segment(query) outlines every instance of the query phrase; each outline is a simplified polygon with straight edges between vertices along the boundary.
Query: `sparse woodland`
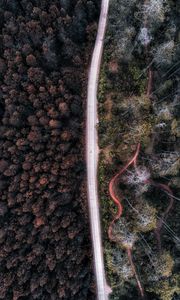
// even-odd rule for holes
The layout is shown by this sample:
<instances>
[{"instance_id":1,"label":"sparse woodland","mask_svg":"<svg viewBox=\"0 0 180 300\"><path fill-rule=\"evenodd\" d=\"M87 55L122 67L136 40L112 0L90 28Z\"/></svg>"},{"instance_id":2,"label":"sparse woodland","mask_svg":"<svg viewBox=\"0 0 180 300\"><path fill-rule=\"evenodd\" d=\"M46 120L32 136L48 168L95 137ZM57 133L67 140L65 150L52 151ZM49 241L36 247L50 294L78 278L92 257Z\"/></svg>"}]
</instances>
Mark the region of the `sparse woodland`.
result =
<instances>
[{"instance_id":1,"label":"sparse woodland","mask_svg":"<svg viewBox=\"0 0 180 300\"><path fill-rule=\"evenodd\" d=\"M0 152L0 299L13 300L49 299L54 300L60 299L77 300L94 299L93 288L90 235L87 214L87 205L86 192L83 185L85 174L83 130L87 67L94 41L99 10L99 1L75 0L12 0L0 0Z\"/></svg>"},{"instance_id":2,"label":"sparse woodland","mask_svg":"<svg viewBox=\"0 0 180 300\"><path fill-rule=\"evenodd\" d=\"M179 233L180 199L178 193L180 188L179 181L179 113L180 87L179 83L180 67L180 37L179 32L180 26L179 19L180 7L178 1L158 0L134 1L112 0L110 4L109 20L99 90L99 139L100 149L99 182L104 233L104 244L108 279L113 291L110 298L114 300L135 299L164 300L177 300L180 296L179 258L180 240Z\"/></svg>"}]
</instances>

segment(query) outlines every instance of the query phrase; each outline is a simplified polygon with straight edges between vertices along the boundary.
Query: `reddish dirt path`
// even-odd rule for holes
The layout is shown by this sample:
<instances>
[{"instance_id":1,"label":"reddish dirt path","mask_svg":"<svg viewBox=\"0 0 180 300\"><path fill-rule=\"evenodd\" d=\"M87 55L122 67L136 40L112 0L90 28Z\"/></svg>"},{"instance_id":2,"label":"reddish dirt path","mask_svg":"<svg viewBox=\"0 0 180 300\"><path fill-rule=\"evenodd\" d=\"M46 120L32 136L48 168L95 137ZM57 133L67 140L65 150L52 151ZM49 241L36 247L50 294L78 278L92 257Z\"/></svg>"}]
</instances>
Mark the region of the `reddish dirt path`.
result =
<instances>
[{"instance_id":1,"label":"reddish dirt path","mask_svg":"<svg viewBox=\"0 0 180 300\"><path fill-rule=\"evenodd\" d=\"M117 212L110 224L108 230L108 236L111 241L119 243L119 240L113 236L113 227L116 221L122 216L123 210L123 206L121 202L120 196L116 194L116 188L121 175L127 170L129 166L133 165L138 175L137 163L137 159L139 155L140 148L140 144L138 144L137 147L136 151L133 157L111 180L109 184L109 193L113 201L117 208ZM167 217L173 206L174 201L173 197L173 193L169 186L165 184L159 183L154 182L152 179L144 180L144 184L149 184L163 191L168 195L170 200L168 205L166 209L161 218L159 218L155 231L156 236L158 244L159 251L161 251L161 232L163 225L167 218ZM127 255L137 282L138 288L142 298L144 298L144 291L141 283L137 274L135 266L133 262L132 255L133 246L127 245L126 247Z\"/></svg>"},{"instance_id":2,"label":"reddish dirt path","mask_svg":"<svg viewBox=\"0 0 180 300\"><path fill-rule=\"evenodd\" d=\"M119 198L116 194L115 188L118 180L121 175L125 172L130 165L134 164L135 167L137 164L137 159L139 154L140 148L140 144L138 144L136 151L132 159L116 174L111 180L109 184L109 191L110 195L118 210L111 223L110 224L108 231L108 235L110 240L114 240L112 236L112 228L116 220L118 220L121 216L123 211L123 207Z\"/></svg>"},{"instance_id":3,"label":"reddish dirt path","mask_svg":"<svg viewBox=\"0 0 180 300\"><path fill-rule=\"evenodd\" d=\"M139 154L140 148L140 144L138 144L137 147L136 151L132 159L111 179L109 186L109 192L111 197L113 201L117 207L117 213L114 217L110 224L108 231L108 235L110 240L114 242L119 242L113 236L112 232L113 230L113 226L115 222L116 221L121 217L123 210L123 206L121 203L119 196L116 195L116 190L115 192L117 182L119 178L128 168L130 166L133 164L136 169L137 163L137 159ZM133 262L132 253L132 246L129 245L129 247L127 244L126 249L127 255L134 274L138 287L139 290L142 298L144 298L144 291L141 283L136 270L135 265Z\"/></svg>"}]
</instances>

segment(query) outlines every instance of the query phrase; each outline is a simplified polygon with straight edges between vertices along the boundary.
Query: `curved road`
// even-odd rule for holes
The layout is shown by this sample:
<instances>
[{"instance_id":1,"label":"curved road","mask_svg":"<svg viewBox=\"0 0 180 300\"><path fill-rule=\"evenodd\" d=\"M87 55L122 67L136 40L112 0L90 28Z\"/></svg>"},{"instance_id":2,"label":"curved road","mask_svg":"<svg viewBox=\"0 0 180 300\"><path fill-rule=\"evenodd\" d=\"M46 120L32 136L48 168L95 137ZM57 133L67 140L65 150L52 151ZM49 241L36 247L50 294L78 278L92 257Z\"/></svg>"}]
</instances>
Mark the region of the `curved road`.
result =
<instances>
[{"instance_id":1,"label":"curved road","mask_svg":"<svg viewBox=\"0 0 180 300\"><path fill-rule=\"evenodd\" d=\"M93 247L95 273L97 290L97 300L107 300L109 294L111 290L106 283L104 265L102 246L99 208L97 181L98 150L98 140L96 126L98 122L97 107L97 92L100 68L103 49L104 39L107 21L109 4L109 0L102 0L101 9L100 19L99 20L98 31L94 49L89 73L88 82L87 107L86 139L86 151L87 173L87 179L88 199L90 218L91 231Z\"/></svg>"}]
</instances>

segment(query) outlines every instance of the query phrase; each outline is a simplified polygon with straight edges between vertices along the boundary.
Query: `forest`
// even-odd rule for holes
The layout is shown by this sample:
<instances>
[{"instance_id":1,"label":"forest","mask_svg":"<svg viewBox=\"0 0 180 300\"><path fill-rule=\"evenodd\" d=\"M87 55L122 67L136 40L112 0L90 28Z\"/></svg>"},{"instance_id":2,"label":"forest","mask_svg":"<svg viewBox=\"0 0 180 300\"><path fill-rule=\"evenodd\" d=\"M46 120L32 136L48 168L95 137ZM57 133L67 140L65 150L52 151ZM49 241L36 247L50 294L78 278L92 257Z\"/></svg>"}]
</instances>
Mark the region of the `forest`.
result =
<instances>
[{"instance_id":1,"label":"forest","mask_svg":"<svg viewBox=\"0 0 180 300\"><path fill-rule=\"evenodd\" d=\"M160 300L175 300L180 299L179 254L180 244L179 231L180 201L179 168L180 164L179 155L179 112L180 88L179 82L180 70L179 66L180 50L179 19L180 5L178 1L159 0L133 1L113 0L110 3L109 19L105 43L105 47L100 79L98 99L99 103L99 141L100 151L99 174L99 184L103 229L104 249L108 282L113 291L109 299L114 300L137 299Z\"/></svg>"},{"instance_id":2,"label":"forest","mask_svg":"<svg viewBox=\"0 0 180 300\"><path fill-rule=\"evenodd\" d=\"M37 299L41 300L74 299L79 300L94 299L94 284L92 268L92 258L85 184L85 171L83 134L87 78L87 71L95 37L99 12L99 1L75 0L13 0L0 0L0 152L0 299L9 300L26 300Z\"/></svg>"}]
</instances>

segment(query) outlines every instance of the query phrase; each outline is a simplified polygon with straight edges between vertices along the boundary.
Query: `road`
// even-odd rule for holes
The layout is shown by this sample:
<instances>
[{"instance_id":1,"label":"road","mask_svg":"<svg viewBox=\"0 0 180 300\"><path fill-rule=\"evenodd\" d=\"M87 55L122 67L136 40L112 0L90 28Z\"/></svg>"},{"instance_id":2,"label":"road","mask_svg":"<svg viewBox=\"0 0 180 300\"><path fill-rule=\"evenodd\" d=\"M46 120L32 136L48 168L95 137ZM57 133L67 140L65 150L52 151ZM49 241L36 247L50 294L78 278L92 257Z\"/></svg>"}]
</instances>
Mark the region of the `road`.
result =
<instances>
[{"instance_id":1,"label":"road","mask_svg":"<svg viewBox=\"0 0 180 300\"><path fill-rule=\"evenodd\" d=\"M87 106L86 141L86 151L87 173L87 181L88 199L91 231L93 247L94 263L95 274L97 291L97 300L107 300L109 294L111 290L108 286L106 282L105 275L103 254L102 247L102 238L100 221L99 202L98 196L97 177L98 155L98 139L96 127L98 122L97 107L97 94L99 75L103 50L104 40L108 15L109 0L102 0L101 9L100 19L99 20L98 31L89 72L88 83Z\"/></svg>"}]
</instances>

